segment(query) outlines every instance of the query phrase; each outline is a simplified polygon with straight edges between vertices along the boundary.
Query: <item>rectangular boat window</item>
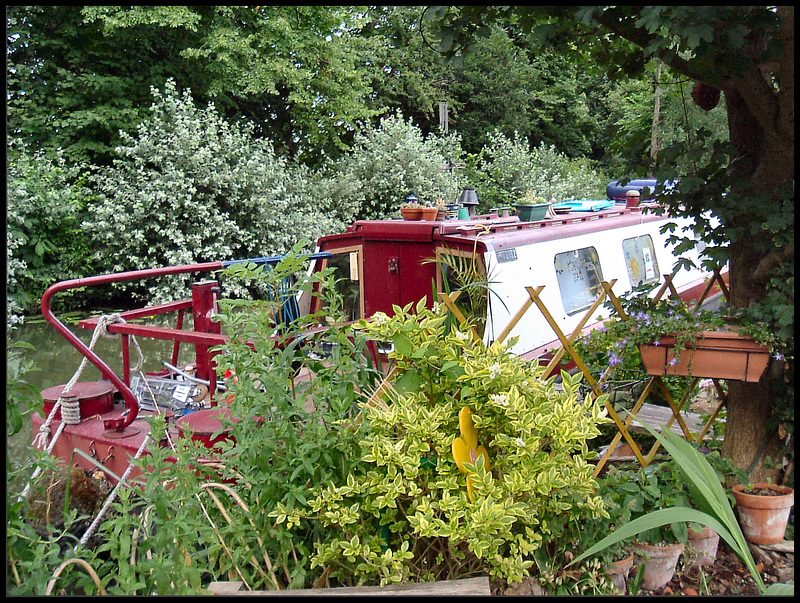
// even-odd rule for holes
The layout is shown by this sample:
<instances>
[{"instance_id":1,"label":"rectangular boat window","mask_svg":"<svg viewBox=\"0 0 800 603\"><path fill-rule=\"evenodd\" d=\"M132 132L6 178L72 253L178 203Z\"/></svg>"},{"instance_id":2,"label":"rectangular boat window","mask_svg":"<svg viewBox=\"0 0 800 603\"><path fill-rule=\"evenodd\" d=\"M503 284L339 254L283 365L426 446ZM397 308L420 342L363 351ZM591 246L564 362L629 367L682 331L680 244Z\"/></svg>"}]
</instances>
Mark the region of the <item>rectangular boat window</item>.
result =
<instances>
[{"instance_id":1,"label":"rectangular boat window","mask_svg":"<svg viewBox=\"0 0 800 603\"><path fill-rule=\"evenodd\" d=\"M327 266L334 268L335 289L343 297L343 308L346 320L358 320L362 318L361 305L361 295L359 261L359 251L348 250L341 254L337 250L333 250L334 256L327 260Z\"/></svg>"},{"instance_id":2,"label":"rectangular boat window","mask_svg":"<svg viewBox=\"0 0 800 603\"><path fill-rule=\"evenodd\" d=\"M437 271L437 291L450 294L456 291L463 291L455 303L481 333L485 324L488 307L488 299L489 285L482 257L473 255L473 253L452 249L437 249L436 255Z\"/></svg>"},{"instance_id":3,"label":"rectangular boat window","mask_svg":"<svg viewBox=\"0 0 800 603\"><path fill-rule=\"evenodd\" d=\"M655 253L654 245L650 234L623 240L622 247L631 287L634 288L640 285L654 283L660 281L660 274Z\"/></svg>"},{"instance_id":4,"label":"rectangular boat window","mask_svg":"<svg viewBox=\"0 0 800 603\"><path fill-rule=\"evenodd\" d=\"M594 246L566 252L555 255L555 268L563 305L567 314L571 315L591 306L602 291L602 272L598 255Z\"/></svg>"}]
</instances>

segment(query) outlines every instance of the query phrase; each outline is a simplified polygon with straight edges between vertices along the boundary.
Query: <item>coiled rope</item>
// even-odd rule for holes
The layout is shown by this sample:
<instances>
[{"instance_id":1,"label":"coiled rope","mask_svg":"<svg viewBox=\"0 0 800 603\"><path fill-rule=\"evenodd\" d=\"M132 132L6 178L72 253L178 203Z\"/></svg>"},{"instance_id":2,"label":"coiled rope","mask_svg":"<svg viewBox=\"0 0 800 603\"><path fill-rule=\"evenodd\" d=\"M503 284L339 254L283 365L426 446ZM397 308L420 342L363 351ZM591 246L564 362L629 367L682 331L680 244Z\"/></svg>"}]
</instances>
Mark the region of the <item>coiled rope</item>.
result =
<instances>
[{"instance_id":1,"label":"coiled rope","mask_svg":"<svg viewBox=\"0 0 800 603\"><path fill-rule=\"evenodd\" d=\"M50 455L64 428L68 424L80 424L80 404L78 396L67 396L78 380L89 360L85 355L82 361L74 375L64 387L62 392L45 421L41 426L33 442L34 448L43 449ZM93 350L96 343L101 335L109 339L118 339L120 334L109 333L107 329L109 324L118 323L126 323L119 313L108 314L100 317L96 326L88 350ZM48 437L51 432L50 426L59 408L62 408L62 420L52 440L48 443ZM130 336L138 353L138 360L136 366L132 368L133 372L138 372L143 365L144 357L138 342L135 336ZM18 500L26 498L30 490L31 485L42 471L41 465L36 470L20 496Z\"/></svg>"}]
</instances>

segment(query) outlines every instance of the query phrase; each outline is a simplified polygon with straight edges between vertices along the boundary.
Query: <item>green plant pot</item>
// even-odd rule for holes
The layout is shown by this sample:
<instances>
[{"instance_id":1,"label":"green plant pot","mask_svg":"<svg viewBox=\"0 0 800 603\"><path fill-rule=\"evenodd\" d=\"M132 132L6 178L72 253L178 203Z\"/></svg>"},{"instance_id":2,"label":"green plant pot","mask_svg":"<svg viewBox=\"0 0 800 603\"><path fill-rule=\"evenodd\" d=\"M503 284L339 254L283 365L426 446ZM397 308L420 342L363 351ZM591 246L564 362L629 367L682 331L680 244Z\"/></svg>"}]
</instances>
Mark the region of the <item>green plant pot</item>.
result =
<instances>
[{"instance_id":1,"label":"green plant pot","mask_svg":"<svg viewBox=\"0 0 800 603\"><path fill-rule=\"evenodd\" d=\"M551 203L542 203L540 204L515 204L515 208L519 216L521 221L528 221L543 220Z\"/></svg>"}]
</instances>

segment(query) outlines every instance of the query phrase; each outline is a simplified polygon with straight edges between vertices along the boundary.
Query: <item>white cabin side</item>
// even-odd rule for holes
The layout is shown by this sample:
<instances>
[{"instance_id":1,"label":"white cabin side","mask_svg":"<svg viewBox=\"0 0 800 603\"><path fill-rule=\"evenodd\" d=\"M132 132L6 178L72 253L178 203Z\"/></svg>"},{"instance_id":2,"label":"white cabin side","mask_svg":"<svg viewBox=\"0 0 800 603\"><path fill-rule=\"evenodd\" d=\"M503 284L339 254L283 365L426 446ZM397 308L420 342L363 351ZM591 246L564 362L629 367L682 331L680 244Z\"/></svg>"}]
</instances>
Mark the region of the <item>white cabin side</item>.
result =
<instances>
[{"instance_id":1,"label":"white cabin side","mask_svg":"<svg viewBox=\"0 0 800 603\"><path fill-rule=\"evenodd\" d=\"M511 252L507 249L492 249L483 255L492 282L485 339L487 343L493 342L529 298L525 287L544 287L540 297L564 334L570 336L596 298L600 281L618 280L611 290L618 296L633 289L628 266L649 282L663 283L665 275L672 273L677 259L673 254L674 246L666 243L670 233L662 234L658 231L665 222L672 221L691 234L689 220L672 218L666 218L637 224L520 245ZM557 336L538 307L532 305L506 339L516 336L520 339L512 349L515 354L536 357L557 343ZM672 280L680 294L701 285L711 275L705 271L681 269ZM587 323L587 327L610 314L609 310L601 306ZM698 253L696 249L683 254L696 262ZM600 274L596 274L592 266L599 261Z\"/></svg>"}]
</instances>

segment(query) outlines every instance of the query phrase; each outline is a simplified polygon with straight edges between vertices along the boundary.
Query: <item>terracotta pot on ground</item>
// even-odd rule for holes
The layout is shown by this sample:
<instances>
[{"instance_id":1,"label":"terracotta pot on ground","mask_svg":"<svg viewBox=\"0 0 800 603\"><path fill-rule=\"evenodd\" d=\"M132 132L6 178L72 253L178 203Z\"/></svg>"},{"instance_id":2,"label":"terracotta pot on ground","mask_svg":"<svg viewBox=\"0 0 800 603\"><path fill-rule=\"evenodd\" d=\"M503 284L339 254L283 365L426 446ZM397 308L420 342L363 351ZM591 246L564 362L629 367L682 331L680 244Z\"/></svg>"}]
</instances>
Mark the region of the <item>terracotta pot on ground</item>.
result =
<instances>
[{"instance_id":1,"label":"terracotta pot on ground","mask_svg":"<svg viewBox=\"0 0 800 603\"><path fill-rule=\"evenodd\" d=\"M749 489L740 484L733 487L733 494L737 503L736 507L739 517L739 522L746 540L754 544L774 544L783 542L790 512L793 505L793 489L786 486L762 483L756 483ZM748 494L747 490L769 490L772 494Z\"/></svg>"},{"instance_id":2,"label":"terracotta pot on ground","mask_svg":"<svg viewBox=\"0 0 800 603\"><path fill-rule=\"evenodd\" d=\"M709 565L713 565L716 555L720 537L718 533L712 529L704 526L702 532L697 532L689 528L688 531L688 539L690 544L697 550L698 556L691 566L693 568Z\"/></svg>"},{"instance_id":3,"label":"terracotta pot on ground","mask_svg":"<svg viewBox=\"0 0 800 603\"><path fill-rule=\"evenodd\" d=\"M401 208L401 214L405 220L419 220L422 216L422 208Z\"/></svg>"},{"instance_id":4,"label":"terracotta pot on ground","mask_svg":"<svg viewBox=\"0 0 800 603\"><path fill-rule=\"evenodd\" d=\"M611 566L605 568L610 578L621 594L627 594L627 582L629 573L633 565L634 557L633 552L629 556L621 560L613 562Z\"/></svg>"},{"instance_id":5,"label":"terracotta pot on ground","mask_svg":"<svg viewBox=\"0 0 800 603\"><path fill-rule=\"evenodd\" d=\"M668 584L674 575L678 560L684 549L684 545L680 543L672 545L658 546L650 545L633 541L632 546L637 557L642 558L645 568L642 588L653 591L659 590Z\"/></svg>"}]
</instances>

